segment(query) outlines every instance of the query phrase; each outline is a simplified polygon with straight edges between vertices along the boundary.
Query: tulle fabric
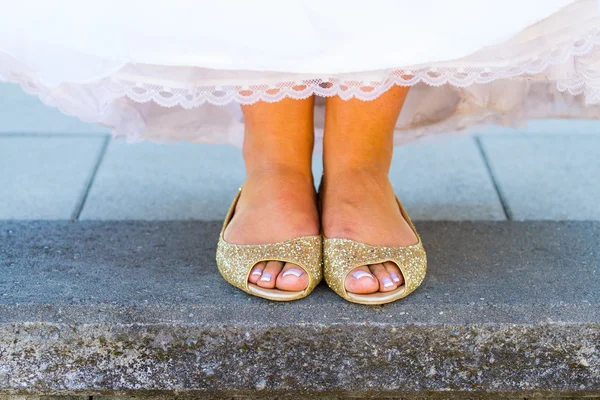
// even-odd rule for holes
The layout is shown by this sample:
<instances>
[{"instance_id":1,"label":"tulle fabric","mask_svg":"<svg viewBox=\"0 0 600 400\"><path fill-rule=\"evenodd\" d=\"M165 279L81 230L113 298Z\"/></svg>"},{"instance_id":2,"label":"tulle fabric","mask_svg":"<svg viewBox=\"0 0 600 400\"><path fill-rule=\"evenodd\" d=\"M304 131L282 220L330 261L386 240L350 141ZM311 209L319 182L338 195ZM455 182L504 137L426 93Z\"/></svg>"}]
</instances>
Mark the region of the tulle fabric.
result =
<instances>
[{"instance_id":1,"label":"tulle fabric","mask_svg":"<svg viewBox=\"0 0 600 400\"><path fill-rule=\"evenodd\" d=\"M367 6L361 2L269 2L217 2L203 6L205 23L198 29L185 21L199 5L182 0L174 2L167 12L152 3L125 2L116 18L108 1L91 5L62 0L63 10L54 1L52 8L31 12L26 1L0 18L0 79L18 83L28 92L39 96L45 103L87 121L111 127L115 134L133 142L146 139L161 141L181 140L241 144L244 129L240 105L263 101L275 102L287 97L301 99L313 95L372 100L394 85L412 86L397 124L396 143L400 144L437 133L459 133L486 123L516 124L530 118L559 117L600 118L600 16L596 0L507 1L494 3L464 0L420 2L396 1ZM317 101L316 119L317 137L322 136L324 100ZM126 12L138 11L135 19L121 21ZM293 15L296 20L285 23L285 16ZM218 22L206 23L211 17Z\"/></svg>"}]
</instances>

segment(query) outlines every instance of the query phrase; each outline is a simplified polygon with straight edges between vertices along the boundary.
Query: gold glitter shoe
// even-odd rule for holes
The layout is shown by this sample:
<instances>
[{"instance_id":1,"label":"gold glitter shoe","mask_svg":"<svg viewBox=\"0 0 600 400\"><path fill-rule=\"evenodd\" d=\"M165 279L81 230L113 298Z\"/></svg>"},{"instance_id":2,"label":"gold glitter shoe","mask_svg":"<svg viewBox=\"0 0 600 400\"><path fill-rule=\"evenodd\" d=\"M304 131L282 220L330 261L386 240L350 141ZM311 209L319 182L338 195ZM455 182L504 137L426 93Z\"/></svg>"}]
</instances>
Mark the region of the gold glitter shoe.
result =
<instances>
[{"instance_id":1,"label":"gold glitter shoe","mask_svg":"<svg viewBox=\"0 0 600 400\"><path fill-rule=\"evenodd\" d=\"M252 295L276 301L288 301L300 299L308 295L322 280L322 239L321 235L300 237L278 243L255 245L242 245L229 243L224 240L224 231L232 218L238 201L240 197L242 188L240 188L226 216L218 241L216 257L218 268L222 276L232 285ZM293 263L304 269L309 277L309 282L307 288L301 291L287 291L263 288L249 282L248 278L253 266L262 261L270 261L272 260Z\"/></svg>"},{"instance_id":2,"label":"gold glitter shoe","mask_svg":"<svg viewBox=\"0 0 600 400\"><path fill-rule=\"evenodd\" d=\"M414 245L398 247L382 246L375 246L341 238L323 238L324 277L329 287L346 300L356 303L372 305L389 303L407 296L419 286L425 277L427 264L425 251L420 238L410 218L398 198L396 198L402 215L416 235L418 242ZM386 261L394 262L399 268L404 278L404 284L393 291L387 292L379 292L368 294L358 294L347 292L345 288L345 281L348 274L356 268L365 265L382 263Z\"/></svg>"}]
</instances>

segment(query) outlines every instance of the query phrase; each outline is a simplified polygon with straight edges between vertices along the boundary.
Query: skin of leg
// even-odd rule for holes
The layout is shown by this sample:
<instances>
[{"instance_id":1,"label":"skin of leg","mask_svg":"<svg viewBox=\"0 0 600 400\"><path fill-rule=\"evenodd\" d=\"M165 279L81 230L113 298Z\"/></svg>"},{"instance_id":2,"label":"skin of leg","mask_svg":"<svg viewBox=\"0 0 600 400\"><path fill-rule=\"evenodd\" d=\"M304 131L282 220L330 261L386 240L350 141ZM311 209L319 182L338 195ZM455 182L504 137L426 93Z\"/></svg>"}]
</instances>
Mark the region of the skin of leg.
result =
<instances>
[{"instance_id":1,"label":"skin of leg","mask_svg":"<svg viewBox=\"0 0 600 400\"><path fill-rule=\"evenodd\" d=\"M316 207L316 199L311 167L314 138L313 116L314 97L302 100L284 99L276 103L260 102L242 107L245 124L243 151L246 173L246 180L234 215L225 232L225 241L238 244L262 244L279 242L297 237L319 234L319 219ZM282 290L298 291L306 288L309 280L305 271L297 265L275 261L257 263L249 275L249 282L265 288L276 288Z\"/></svg>"},{"instance_id":2,"label":"skin of leg","mask_svg":"<svg viewBox=\"0 0 600 400\"><path fill-rule=\"evenodd\" d=\"M338 96L328 98L326 104L325 128L323 161L325 174L320 195L322 204L321 219L325 236L346 238L374 245L389 246L406 246L417 242L416 236L401 214L388 176L393 152L393 136L396 122L410 88L395 86L370 102L356 99L343 100ZM364 266L354 269L348 276L344 285L349 292L366 294L378 291L392 291L403 283L403 278L397 266L391 262Z\"/></svg>"}]
</instances>

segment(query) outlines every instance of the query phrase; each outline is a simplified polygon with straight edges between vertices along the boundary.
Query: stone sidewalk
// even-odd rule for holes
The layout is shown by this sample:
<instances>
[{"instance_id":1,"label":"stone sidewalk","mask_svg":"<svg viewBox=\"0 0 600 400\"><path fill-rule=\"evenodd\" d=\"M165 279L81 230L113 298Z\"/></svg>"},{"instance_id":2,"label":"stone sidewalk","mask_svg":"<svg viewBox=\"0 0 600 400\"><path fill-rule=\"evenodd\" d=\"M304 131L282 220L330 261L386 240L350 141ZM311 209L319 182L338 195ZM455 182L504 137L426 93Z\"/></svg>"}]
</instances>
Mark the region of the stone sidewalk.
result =
<instances>
[{"instance_id":1,"label":"stone sidewalk","mask_svg":"<svg viewBox=\"0 0 600 400\"><path fill-rule=\"evenodd\" d=\"M218 274L214 260L216 237L233 195L244 178L240 150L229 146L188 144L160 145L149 143L130 145L110 139L106 131L64 116L7 84L0 88L0 400L53 396L80 400L153 398L240 399L352 398L441 399L600 397L600 123L591 121L534 121L522 129L490 128L471 137L397 147L390 178L421 233L428 255L428 274L422 286L408 298L390 305L371 307L347 303L322 284L305 300L282 304L251 297L227 284ZM315 157L315 175L320 176L319 159Z\"/></svg>"}]
</instances>

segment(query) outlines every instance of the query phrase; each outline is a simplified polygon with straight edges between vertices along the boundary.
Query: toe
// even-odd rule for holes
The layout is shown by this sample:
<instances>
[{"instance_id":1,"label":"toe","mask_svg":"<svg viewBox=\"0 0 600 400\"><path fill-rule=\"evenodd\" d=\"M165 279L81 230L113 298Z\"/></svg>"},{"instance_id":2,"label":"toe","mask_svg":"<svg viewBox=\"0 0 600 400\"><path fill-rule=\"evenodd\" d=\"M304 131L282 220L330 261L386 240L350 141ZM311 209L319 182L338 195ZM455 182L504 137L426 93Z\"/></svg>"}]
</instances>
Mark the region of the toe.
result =
<instances>
[{"instance_id":1,"label":"toe","mask_svg":"<svg viewBox=\"0 0 600 400\"><path fill-rule=\"evenodd\" d=\"M388 261L383 263L383 264L385 268L389 274L392 280L396 285L398 287L404 284L404 281L403 276L400 270L397 265L393 262Z\"/></svg>"},{"instance_id":2,"label":"toe","mask_svg":"<svg viewBox=\"0 0 600 400\"><path fill-rule=\"evenodd\" d=\"M386 269L383 264L373 264L368 267L372 274L376 277L379 282L379 292L385 292L393 290L397 288L397 284L392 280L392 278Z\"/></svg>"},{"instance_id":3,"label":"toe","mask_svg":"<svg viewBox=\"0 0 600 400\"><path fill-rule=\"evenodd\" d=\"M265 262L258 262L252 269L248 278L248 282L255 284L258 282L261 277L266 264Z\"/></svg>"},{"instance_id":4,"label":"toe","mask_svg":"<svg viewBox=\"0 0 600 400\"><path fill-rule=\"evenodd\" d=\"M295 264L290 263L286 263L277 278L276 283L276 287L281 290L292 291L300 291L305 289L308 285L309 279L307 274L305 270L299 266Z\"/></svg>"},{"instance_id":5,"label":"toe","mask_svg":"<svg viewBox=\"0 0 600 400\"><path fill-rule=\"evenodd\" d=\"M262 273L261 278L257 281L257 285L261 287L271 289L275 287L276 280L283 266L283 262L277 261L268 261Z\"/></svg>"},{"instance_id":6,"label":"toe","mask_svg":"<svg viewBox=\"0 0 600 400\"><path fill-rule=\"evenodd\" d=\"M346 278L345 283L345 287L347 291L351 293L362 294L367 294L376 292L379 288L379 282L371 272L367 266L361 266L351 271Z\"/></svg>"}]
</instances>

